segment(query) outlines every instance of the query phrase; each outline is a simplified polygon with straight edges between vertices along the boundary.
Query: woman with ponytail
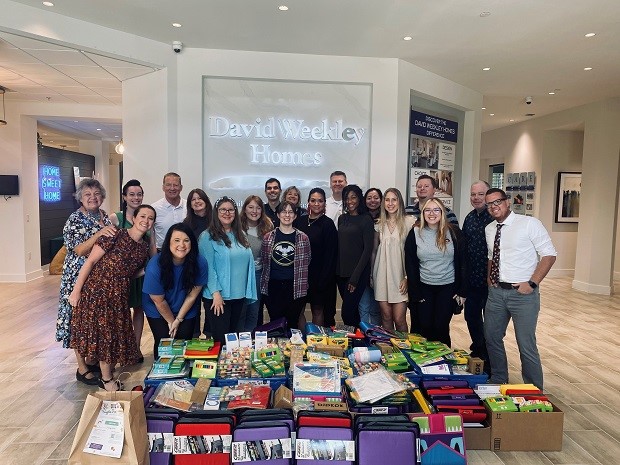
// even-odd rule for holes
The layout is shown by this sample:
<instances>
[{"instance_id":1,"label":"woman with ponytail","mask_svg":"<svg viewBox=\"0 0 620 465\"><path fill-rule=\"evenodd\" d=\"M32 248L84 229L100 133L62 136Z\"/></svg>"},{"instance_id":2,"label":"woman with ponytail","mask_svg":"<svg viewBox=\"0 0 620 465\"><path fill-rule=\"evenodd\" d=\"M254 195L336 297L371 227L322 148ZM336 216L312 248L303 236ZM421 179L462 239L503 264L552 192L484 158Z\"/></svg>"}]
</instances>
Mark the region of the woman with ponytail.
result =
<instances>
[{"instance_id":1,"label":"woman with ponytail","mask_svg":"<svg viewBox=\"0 0 620 465\"><path fill-rule=\"evenodd\" d=\"M122 229L128 229L133 226L135 210L143 203L144 192L139 181L135 179L131 179L122 187L122 211L117 212L109 216L110 220L115 227ZM137 345L139 350L144 324L144 311L142 305L142 290L144 278L140 277L132 280L130 290L129 303L129 307L133 309L132 321ZM153 256L157 253L155 239L155 235L153 231L149 231L145 237L145 239L149 245L149 255ZM140 363L144 360L141 354Z\"/></svg>"}]
</instances>

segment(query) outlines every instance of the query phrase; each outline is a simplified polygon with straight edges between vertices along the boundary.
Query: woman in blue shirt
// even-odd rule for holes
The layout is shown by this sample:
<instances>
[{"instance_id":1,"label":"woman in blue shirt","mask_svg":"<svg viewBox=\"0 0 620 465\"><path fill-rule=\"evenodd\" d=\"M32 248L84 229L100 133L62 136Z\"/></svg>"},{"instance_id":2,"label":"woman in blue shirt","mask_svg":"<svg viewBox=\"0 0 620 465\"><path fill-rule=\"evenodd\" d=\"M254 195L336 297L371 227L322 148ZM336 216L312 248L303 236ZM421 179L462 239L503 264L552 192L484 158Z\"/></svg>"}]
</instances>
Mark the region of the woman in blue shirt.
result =
<instances>
[{"instance_id":1,"label":"woman in blue shirt","mask_svg":"<svg viewBox=\"0 0 620 465\"><path fill-rule=\"evenodd\" d=\"M208 277L206 260L198 254L198 244L190 226L184 223L177 223L170 227L164 240L160 253L151 259L146 268L143 289L143 305L148 322L154 337L154 358L158 359L158 348L161 338L191 339L200 304L198 298L203 287L207 282Z\"/></svg>"},{"instance_id":2,"label":"woman in blue shirt","mask_svg":"<svg viewBox=\"0 0 620 465\"><path fill-rule=\"evenodd\" d=\"M208 316L213 338L217 341L224 343L224 334L236 331L243 306L247 299L249 303L256 301L257 297L254 258L247 238L243 232L236 203L231 198L224 196L216 201L210 227L199 237L199 254L206 258L209 268L209 274L207 286L203 289L203 303Z\"/></svg>"}]
</instances>

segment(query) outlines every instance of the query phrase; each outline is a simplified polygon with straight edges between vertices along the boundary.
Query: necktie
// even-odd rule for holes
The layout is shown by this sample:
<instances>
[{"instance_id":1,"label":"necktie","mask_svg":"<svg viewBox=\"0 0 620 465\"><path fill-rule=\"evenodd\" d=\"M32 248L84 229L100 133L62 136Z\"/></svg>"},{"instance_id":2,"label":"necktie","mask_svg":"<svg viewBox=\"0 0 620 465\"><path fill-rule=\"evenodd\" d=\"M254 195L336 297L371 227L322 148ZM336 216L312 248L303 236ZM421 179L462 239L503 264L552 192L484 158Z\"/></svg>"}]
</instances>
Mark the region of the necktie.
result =
<instances>
[{"instance_id":1,"label":"necktie","mask_svg":"<svg viewBox=\"0 0 620 465\"><path fill-rule=\"evenodd\" d=\"M490 279L492 284L495 285L499 282L499 268L500 254L500 250L501 228L505 225L497 223L497 226L493 249L492 260L490 272Z\"/></svg>"}]
</instances>

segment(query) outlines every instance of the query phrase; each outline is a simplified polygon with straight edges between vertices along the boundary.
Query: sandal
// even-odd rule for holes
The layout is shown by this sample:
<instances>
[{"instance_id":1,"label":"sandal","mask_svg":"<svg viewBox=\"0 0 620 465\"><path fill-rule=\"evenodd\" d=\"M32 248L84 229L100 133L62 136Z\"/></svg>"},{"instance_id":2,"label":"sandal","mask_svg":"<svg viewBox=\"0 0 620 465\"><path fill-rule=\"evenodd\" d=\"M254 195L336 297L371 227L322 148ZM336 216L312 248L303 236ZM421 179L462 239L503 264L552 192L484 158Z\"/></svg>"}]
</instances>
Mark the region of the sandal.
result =
<instances>
[{"instance_id":1,"label":"sandal","mask_svg":"<svg viewBox=\"0 0 620 465\"><path fill-rule=\"evenodd\" d=\"M100 378L98 383L99 387L109 392L123 391L124 385L117 379L112 378L108 380L104 380ZM114 382L117 388L116 390L110 390L106 389L105 385L108 383L111 383Z\"/></svg>"},{"instance_id":2,"label":"sandal","mask_svg":"<svg viewBox=\"0 0 620 465\"><path fill-rule=\"evenodd\" d=\"M101 373L101 369L99 363L97 362L98 363L90 364L86 364L86 365L88 369L91 373Z\"/></svg>"},{"instance_id":3,"label":"sandal","mask_svg":"<svg viewBox=\"0 0 620 465\"><path fill-rule=\"evenodd\" d=\"M91 370L90 369L83 374L79 373L79 367L76 371L76 377L77 381L90 386L94 386L99 385L100 380L97 374ZM88 378L87 376L90 372L93 376L92 378Z\"/></svg>"}]
</instances>

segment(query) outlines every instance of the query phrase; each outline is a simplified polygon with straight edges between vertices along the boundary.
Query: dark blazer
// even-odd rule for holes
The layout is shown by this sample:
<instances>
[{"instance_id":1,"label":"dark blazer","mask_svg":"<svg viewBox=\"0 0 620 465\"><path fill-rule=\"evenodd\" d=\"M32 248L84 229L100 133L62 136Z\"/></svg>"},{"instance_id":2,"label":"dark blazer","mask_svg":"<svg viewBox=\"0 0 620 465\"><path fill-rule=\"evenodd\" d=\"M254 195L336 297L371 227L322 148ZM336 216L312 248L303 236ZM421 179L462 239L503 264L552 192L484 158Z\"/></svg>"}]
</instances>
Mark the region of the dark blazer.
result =
<instances>
[{"instance_id":1,"label":"dark blazer","mask_svg":"<svg viewBox=\"0 0 620 465\"><path fill-rule=\"evenodd\" d=\"M407 277L408 288L409 306L420 301L420 264L417 255L416 235L413 227L407 236L405 244L405 266ZM456 294L462 297L467 296L468 284L466 262L466 254L467 252L466 239L459 227L449 223L448 227L454 246L454 261Z\"/></svg>"}]
</instances>

